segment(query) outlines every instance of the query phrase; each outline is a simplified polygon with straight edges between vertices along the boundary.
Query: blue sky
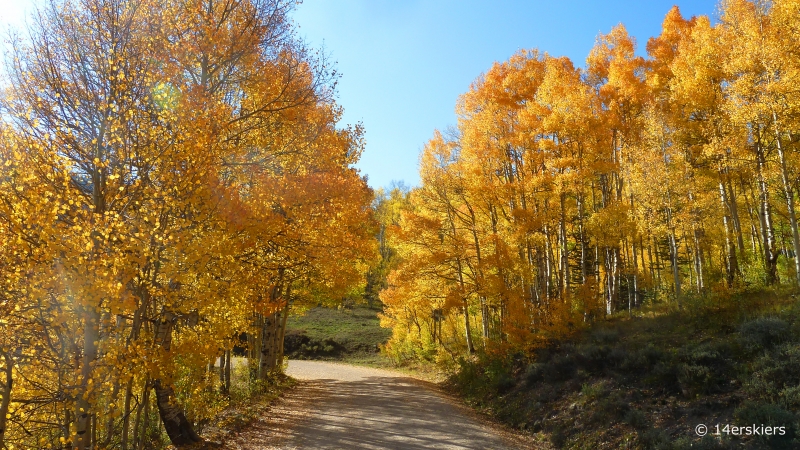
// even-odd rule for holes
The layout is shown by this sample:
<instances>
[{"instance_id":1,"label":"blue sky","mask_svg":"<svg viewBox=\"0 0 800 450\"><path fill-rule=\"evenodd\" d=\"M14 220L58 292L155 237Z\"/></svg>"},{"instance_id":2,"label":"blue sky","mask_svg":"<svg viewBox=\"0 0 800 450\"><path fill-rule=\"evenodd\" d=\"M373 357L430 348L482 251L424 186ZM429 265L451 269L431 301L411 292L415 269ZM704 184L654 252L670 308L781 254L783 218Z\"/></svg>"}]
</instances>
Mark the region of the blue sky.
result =
<instances>
[{"instance_id":1,"label":"blue sky","mask_svg":"<svg viewBox=\"0 0 800 450\"><path fill-rule=\"evenodd\" d=\"M676 3L684 15L716 15L717 0L668 1L654 0L636 2L615 0L598 1L426 0L304 0L293 13L300 33L312 47L324 47L342 76L338 86L338 99L345 111L343 123L362 122L366 129L367 147L358 166L373 187L388 186L393 179L411 185L418 184L417 164L419 151L436 129L443 129L456 123L454 110L457 97L468 89L471 82L495 62L505 60L520 48L536 48L556 56L565 55L581 66L599 33L606 33L616 24L623 23L638 42L641 54L648 37L658 35L663 16ZM0 0L0 22L19 24L26 10L30 10L31 0Z\"/></svg>"},{"instance_id":2,"label":"blue sky","mask_svg":"<svg viewBox=\"0 0 800 450\"><path fill-rule=\"evenodd\" d=\"M649 37L659 34L663 18L676 1L588 1L558 0L549 1L379 0L304 0L293 15L302 35L313 47L322 45L336 62L342 77L339 83L339 101L345 110L344 123L364 122L366 130L367 147L358 166L369 178L370 185L375 188L389 185L392 180L404 180L409 186L419 183L417 168L419 151L436 129L443 129L456 124L454 108L458 96L467 90L474 79L490 68L493 62L506 60L520 48L537 48L552 55L570 57L578 66L582 66L599 33L606 33L621 21L636 39L641 54ZM696 0L677 3L685 16L702 15L716 16L717 4L715 0Z\"/></svg>"}]
</instances>

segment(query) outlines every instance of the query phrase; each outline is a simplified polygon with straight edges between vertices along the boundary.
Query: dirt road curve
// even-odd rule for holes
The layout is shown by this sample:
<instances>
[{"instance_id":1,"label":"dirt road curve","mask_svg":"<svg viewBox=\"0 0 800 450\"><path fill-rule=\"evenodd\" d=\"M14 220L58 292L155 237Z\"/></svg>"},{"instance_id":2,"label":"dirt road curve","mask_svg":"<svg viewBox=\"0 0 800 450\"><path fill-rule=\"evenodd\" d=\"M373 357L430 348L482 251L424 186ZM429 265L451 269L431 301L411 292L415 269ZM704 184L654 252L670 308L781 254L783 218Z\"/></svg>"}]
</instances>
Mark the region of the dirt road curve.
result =
<instances>
[{"instance_id":1,"label":"dirt road curve","mask_svg":"<svg viewBox=\"0 0 800 450\"><path fill-rule=\"evenodd\" d=\"M227 443L227 448L244 450L267 449L504 449L531 448L529 444L483 423L463 407L435 390L432 385L395 372L314 361L289 361L288 374L304 382L293 390L265 417L258 421L249 429Z\"/></svg>"}]
</instances>

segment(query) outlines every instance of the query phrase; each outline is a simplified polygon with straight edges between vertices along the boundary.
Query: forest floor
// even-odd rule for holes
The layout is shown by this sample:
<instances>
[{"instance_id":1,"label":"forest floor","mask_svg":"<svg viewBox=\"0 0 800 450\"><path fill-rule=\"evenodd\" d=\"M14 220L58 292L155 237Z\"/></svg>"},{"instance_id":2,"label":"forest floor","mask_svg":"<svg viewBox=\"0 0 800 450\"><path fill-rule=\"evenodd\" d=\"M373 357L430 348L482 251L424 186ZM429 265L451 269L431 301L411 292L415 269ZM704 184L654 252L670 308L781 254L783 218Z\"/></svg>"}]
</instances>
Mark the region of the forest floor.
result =
<instances>
[{"instance_id":1,"label":"forest floor","mask_svg":"<svg viewBox=\"0 0 800 450\"><path fill-rule=\"evenodd\" d=\"M298 380L298 384L273 403L271 409L245 428L227 439L224 448L232 450L300 449L447 449L499 449L538 448L533 441L486 422L459 401L444 394L438 386L398 372L319 361L293 361L289 363L287 374Z\"/></svg>"}]
</instances>

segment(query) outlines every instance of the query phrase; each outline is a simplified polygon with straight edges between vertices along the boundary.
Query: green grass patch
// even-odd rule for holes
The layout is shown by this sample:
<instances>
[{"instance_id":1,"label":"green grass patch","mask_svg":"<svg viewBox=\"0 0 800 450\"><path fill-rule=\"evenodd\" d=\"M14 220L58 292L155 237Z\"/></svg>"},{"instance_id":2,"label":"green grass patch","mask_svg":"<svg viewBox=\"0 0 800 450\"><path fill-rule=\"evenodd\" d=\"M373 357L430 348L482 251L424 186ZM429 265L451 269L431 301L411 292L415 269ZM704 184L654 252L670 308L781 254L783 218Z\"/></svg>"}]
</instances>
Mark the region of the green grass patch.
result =
<instances>
[{"instance_id":1,"label":"green grass patch","mask_svg":"<svg viewBox=\"0 0 800 450\"><path fill-rule=\"evenodd\" d=\"M288 318L285 341L286 355L293 359L307 359L334 360L363 365L385 367L392 363L380 353L380 346L386 343L391 335L391 329L381 328L377 315L380 310L363 306L358 307L337 309L320 307L312 308L302 315L292 315Z\"/></svg>"}]
</instances>

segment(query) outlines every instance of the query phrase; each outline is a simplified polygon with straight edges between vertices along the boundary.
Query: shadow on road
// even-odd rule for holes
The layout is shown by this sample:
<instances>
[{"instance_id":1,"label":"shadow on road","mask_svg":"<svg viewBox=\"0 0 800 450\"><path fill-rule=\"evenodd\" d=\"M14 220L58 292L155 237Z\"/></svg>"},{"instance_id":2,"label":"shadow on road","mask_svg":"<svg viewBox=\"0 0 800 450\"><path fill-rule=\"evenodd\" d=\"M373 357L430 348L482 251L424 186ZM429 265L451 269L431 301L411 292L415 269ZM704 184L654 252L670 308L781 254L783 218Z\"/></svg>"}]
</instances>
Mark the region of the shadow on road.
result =
<instances>
[{"instance_id":1,"label":"shadow on road","mask_svg":"<svg viewBox=\"0 0 800 450\"><path fill-rule=\"evenodd\" d=\"M351 448L374 449L488 449L508 448L500 438L491 434L480 424L468 418L429 389L420 385L421 381L410 378L369 376L357 381L341 381L330 379L321 379L310 381L309 389L302 392L309 415L292 426L287 437L288 448L329 449Z\"/></svg>"}]
</instances>

